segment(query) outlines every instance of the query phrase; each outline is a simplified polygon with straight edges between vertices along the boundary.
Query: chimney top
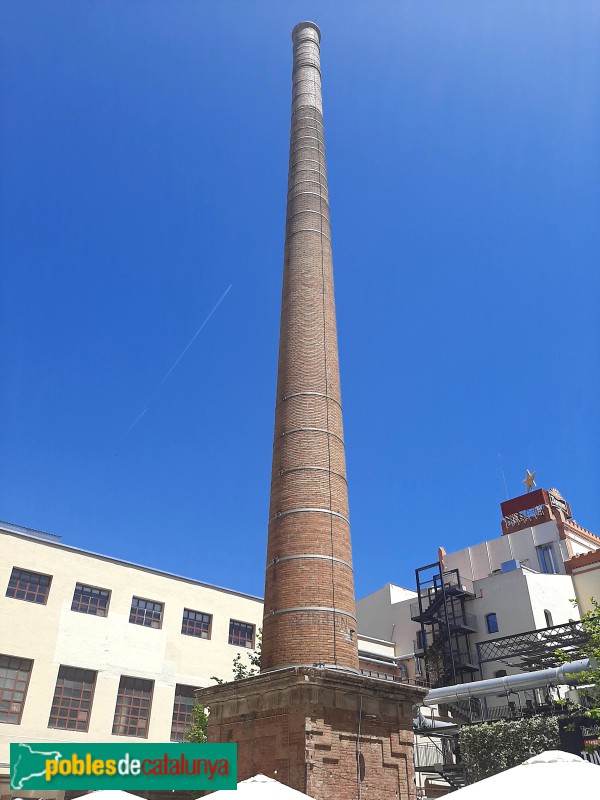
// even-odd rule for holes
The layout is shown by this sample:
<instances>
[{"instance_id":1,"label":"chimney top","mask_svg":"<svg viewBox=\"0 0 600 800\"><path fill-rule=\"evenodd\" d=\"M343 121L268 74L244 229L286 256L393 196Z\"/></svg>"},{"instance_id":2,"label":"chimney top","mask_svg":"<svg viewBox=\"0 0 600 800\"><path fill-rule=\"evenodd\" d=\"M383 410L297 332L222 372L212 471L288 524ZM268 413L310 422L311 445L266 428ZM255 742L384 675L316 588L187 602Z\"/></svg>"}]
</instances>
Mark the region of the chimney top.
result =
<instances>
[{"instance_id":1,"label":"chimney top","mask_svg":"<svg viewBox=\"0 0 600 800\"><path fill-rule=\"evenodd\" d=\"M299 22L293 29L292 32L292 39L294 43L299 39L302 32L305 31L314 30L317 35L317 42L321 43L320 42L321 38L321 33L319 28L314 22L310 21ZM314 40L314 36L311 35L307 36L302 37L307 38Z\"/></svg>"}]
</instances>

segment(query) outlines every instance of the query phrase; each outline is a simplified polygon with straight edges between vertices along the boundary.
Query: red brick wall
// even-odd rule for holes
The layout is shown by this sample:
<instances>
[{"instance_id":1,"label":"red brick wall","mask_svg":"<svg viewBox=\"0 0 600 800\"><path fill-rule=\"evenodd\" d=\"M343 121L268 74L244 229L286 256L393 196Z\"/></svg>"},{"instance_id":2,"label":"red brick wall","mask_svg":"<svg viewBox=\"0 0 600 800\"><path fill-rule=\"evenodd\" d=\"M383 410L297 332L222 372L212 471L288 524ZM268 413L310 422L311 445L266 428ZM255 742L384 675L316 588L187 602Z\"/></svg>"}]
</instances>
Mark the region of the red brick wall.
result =
<instances>
[{"instance_id":1,"label":"red brick wall","mask_svg":"<svg viewBox=\"0 0 600 800\"><path fill-rule=\"evenodd\" d=\"M426 693L414 687L326 670L290 669L261 675L247 680L201 690L197 694L199 702L210 706L209 741L233 741L238 743L238 781L262 773L309 795L317 800L357 800L359 783L362 800L415 800L413 760L412 705ZM359 761L361 770L357 771L357 740L360 744Z\"/></svg>"}]
</instances>

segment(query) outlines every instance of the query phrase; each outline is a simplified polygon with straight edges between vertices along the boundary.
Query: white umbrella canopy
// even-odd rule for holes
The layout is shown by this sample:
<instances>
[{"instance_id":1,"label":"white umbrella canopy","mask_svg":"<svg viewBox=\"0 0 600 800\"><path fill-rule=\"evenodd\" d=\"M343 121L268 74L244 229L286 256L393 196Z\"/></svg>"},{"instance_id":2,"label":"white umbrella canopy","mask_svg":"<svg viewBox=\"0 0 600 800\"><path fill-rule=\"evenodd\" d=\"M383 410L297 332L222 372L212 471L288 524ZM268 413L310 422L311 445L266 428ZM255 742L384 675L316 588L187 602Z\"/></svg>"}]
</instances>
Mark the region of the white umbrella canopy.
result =
<instances>
[{"instance_id":1,"label":"white umbrella canopy","mask_svg":"<svg viewBox=\"0 0 600 800\"><path fill-rule=\"evenodd\" d=\"M538 797L544 800L564 800L569 797L586 798L594 798L600 796L600 767L584 760L576 755L560 751L547 751L527 760L522 764L463 788L451 794L453 800L531 800Z\"/></svg>"},{"instance_id":2,"label":"white umbrella canopy","mask_svg":"<svg viewBox=\"0 0 600 800\"><path fill-rule=\"evenodd\" d=\"M83 794L73 800L89 800L143 800L140 796L121 790L97 790L99 791L94 791Z\"/></svg>"},{"instance_id":3,"label":"white umbrella canopy","mask_svg":"<svg viewBox=\"0 0 600 800\"><path fill-rule=\"evenodd\" d=\"M309 796L262 774L256 775L237 784L237 794L233 795L231 790L219 790L206 796L214 800L306 800Z\"/></svg>"}]
</instances>

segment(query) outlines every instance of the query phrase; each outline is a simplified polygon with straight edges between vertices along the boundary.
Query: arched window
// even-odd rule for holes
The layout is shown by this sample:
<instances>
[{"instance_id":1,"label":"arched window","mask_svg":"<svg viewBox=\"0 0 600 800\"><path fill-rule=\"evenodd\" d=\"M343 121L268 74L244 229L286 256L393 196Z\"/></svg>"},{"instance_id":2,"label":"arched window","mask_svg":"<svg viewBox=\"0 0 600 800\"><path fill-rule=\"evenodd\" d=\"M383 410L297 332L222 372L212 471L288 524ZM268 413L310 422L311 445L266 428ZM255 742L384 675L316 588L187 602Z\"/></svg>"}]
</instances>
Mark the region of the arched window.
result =
<instances>
[{"instance_id":1,"label":"arched window","mask_svg":"<svg viewBox=\"0 0 600 800\"><path fill-rule=\"evenodd\" d=\"M546 623L546 627L550 627L553 626L553 621L551 612L545 608L544 613Z\"/></svg>"},{"instance_id":2,"label":"arched window","mask_svg":"<svg viewBox=\"0 0 600 800\"><path fill-rule=\"evenodd\" d=\"M486 619L487 631L489 633L494 633L499 631L499 628L496 613L491 613L486 615Z\"/></svg>"}]
</instances>

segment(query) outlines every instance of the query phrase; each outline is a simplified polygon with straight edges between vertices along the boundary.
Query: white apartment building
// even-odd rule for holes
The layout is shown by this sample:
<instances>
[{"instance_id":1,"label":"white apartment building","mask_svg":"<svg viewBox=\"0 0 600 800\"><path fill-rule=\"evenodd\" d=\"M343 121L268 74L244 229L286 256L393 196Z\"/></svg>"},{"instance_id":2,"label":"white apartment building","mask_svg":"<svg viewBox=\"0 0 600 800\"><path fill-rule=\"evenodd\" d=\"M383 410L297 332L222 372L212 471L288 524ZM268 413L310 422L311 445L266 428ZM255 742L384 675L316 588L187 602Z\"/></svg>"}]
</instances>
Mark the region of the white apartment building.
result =
<instances>
[{"instance_id":1,"label":"white apartment building","mask_svg":"<svg viewBox=\"0 0 600 800\"><path fill-rule=\"evenodd\" d=\"M393 643L394 657L406 672L409 679L413 681L420 677L419 660L414 656L417 649L417 637L420 626L411 619L411 610L417 598L417 592L389 583L357 602L357 627L363 637L367 635Z\"/></svg>"},{"instance_id":2,"label":"white apartment building","mask_svg":"<svg viewBox=\"0 0 600 800\"><path fill-rule=\"evenodd\" d=\"M459 662L455 683L494 677L501 668L504 674L511 671L506 665L488 662L478 666L477 645L496 638L565 624L580 619L580 613L588 609L590 596L600 597L600 539L573 521L569 505L556 489L538 490L502 503L502 536L450 553L439 547L437 563L430 565L432 573L442 573L446 590L453 598L451 621L457 632ZM411 677L420 678L424 666L420 662L430 634L420 624L441 588L439 578L429 585L426 579L414 591L389 584L357 602L358 627L362 634L393 641L396 659L403 661ZM579 607L573 605L573 598L578 598Z\"/></svg>"},{"instance_id":3,"label":"white apartment building","mask_svg":"<svg viewBox=\"0 0 600 800\"><path fill-rule=\"evenodd\" d=\"M589 597L600 599L600 539L574 522L568 504L556 490L539 490L502 504L502 536L450 553L439 547L437 562L416 570L416 592L390 583L357 602L357 623L362 636L367 635L393 641L395 661L412 680L424 683L429 679L439 686L509 675L528 667L525 659L506 657L507 651L517 652L523 640L523 651L537 659L545 657L552 659L560 641L569 641L571 623L590 607ZM458 784L446 736L459 729L451 724L478 720L476 706L456 703L448 707L454 719L443 721L430 716L432 709L420 713L415 746L416 787L420 797L439 797ZM501 693L488 696L479 710L488 718L500 718L519 709L531 714L549 703L548 693L538 689L518 695ZM426 651L437 648L442 664L439 668L426 659ZM427 729L428 725L438 730L439 737ZM441 762L451 762L440 769L435 766ZM578 607L571 601L577 596Z\"/></svg>"},{"instance_id":4,"label":"white apartment building","mask_svg":"<svg viewBox=\"0 0 600 800\"><path fill-rule=\"evenodd\" d=\"M212 676L231 680L233 659L237 653L253 649L263 617L262 599L61 544L60 538L0 522L0 797L11 798L8 773L10 741L127 741L131 737L158 742L181 741L190 723L194 689L214 683ZM42 796L40 792L18 792L19 796Z\"/></svg>"},{"instance_id":5,"label":"white apartment building","mask_svg":"<svg viewBox=\"0 0 600 800\"><path fill-rule=\"evenodd\" d=\"M501 571L503 563L514 561L531 570L545 574L567 574L565 562L577 555L587 553L600 547L600 538L578 524L572 517L570 506L557 489L538 489L532 492L502 503L502 536L448 554L440 547L438 554L445 570L459 569L461 576L474 581Z\"/></svg>"}]
</instances>

